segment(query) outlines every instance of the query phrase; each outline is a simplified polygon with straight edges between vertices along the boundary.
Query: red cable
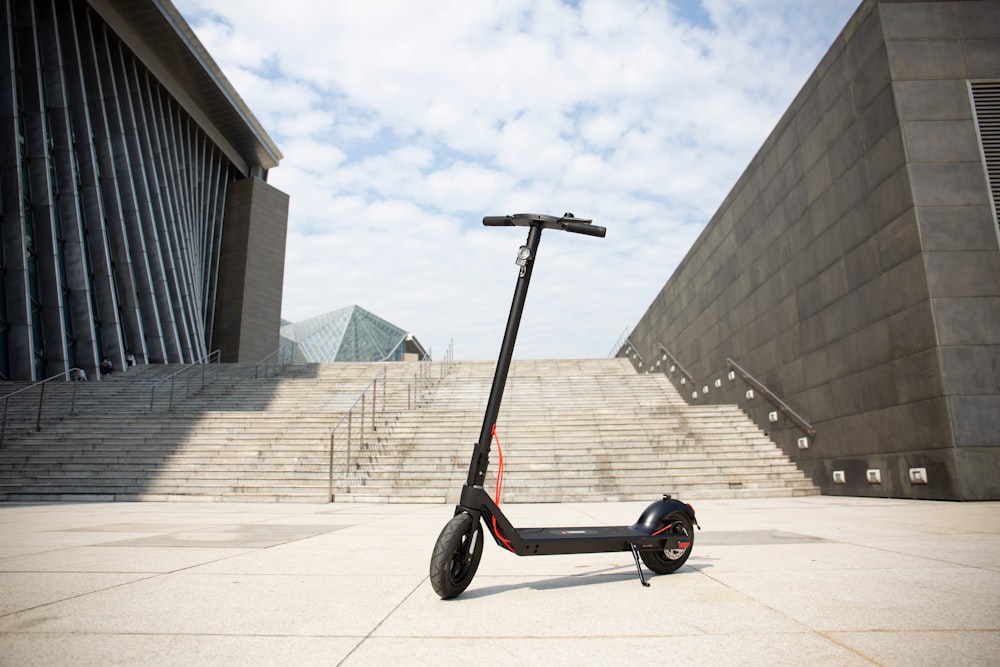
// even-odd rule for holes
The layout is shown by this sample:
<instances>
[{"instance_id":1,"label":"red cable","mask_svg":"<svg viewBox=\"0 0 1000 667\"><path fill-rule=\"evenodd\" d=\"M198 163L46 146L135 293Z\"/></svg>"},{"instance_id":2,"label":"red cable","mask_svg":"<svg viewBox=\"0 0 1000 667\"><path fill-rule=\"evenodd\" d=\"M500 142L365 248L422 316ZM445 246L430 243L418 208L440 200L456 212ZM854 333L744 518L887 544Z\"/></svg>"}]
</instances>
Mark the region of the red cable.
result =
<instances>
[{"instance_id":1,"label":"red cable","mask_svg":"<svg viewBox=\"0 0 1000 667\"><path fill-rule=\"evenodd\" d=\"M497 520L495 515L491 517L494 535L500 540L505 548L512 552L516 553L509 539L505 538L502 534L497 524Z\"/></svg>"},{"instance_id":2,"label":"red cable","mask_svg":"<svg viewBox=\"0 0 1000 667\"><path fill-rule=\"evenodd\" d=\"M499 457L498 471L496 480L495 501L496 505L499 505L501 501L501 495L503 483L504 466L504 462L501 445L497 433L497 427L494 423L491 433L496 443Z\"/></svg>"},{"instance_id":3,"label":"red cable","mask_svg":"<svg viewBox=\"0 0 1000 667\"><path fill-rule=\"evenodd\" d=\"M504 465L502 450L499 439L497 435L497 427L495 423L492 427L491 433L496 443L499 457L498 471L497 475L495 491L495 504L499 506L501 499L501 495L503 483ZM496 516L492 516L491 519L494 533L502 543L504 547L513 552L515 551L510 541L502 535L497 524Z\"/></svg>"}]
</instances>

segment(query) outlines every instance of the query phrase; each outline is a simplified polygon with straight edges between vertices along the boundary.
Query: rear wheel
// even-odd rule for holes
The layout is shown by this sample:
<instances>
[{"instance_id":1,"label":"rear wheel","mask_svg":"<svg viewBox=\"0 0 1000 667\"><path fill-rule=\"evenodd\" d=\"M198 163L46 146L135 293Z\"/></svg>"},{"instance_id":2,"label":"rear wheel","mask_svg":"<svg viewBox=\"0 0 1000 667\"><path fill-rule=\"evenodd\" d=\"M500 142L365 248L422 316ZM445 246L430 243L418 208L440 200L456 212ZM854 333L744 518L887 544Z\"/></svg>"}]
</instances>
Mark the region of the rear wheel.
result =
<instances>
[{"instance_id":1,"label":"rear wheel","mask_svg":"<svg viewBox=\"0 0 1000 667\"><path fill-rule=\"evenodd\" d=\"M476 573L481 557L483 548L481 524L470 515L463 512L453 517L446 525L439 536L433 552L430 564L430 579L435 592L443 599L451 599L461 594L467 587Z\"/></svg>"},{"instance_id":2,"label":"rear wheel","mask_svg":"<svg viewBox=\"0 0 1000 667\"><path fill-rule=\"evenodd\" d=\"M676 536L687 536L686 547L673 549L661 548L653 550L643 550L639 552L641 559L650 570L659 574L669 574L680 568L687 560L693 547L694 538L692 521L688 515L679 511L667 515L664 526L666 529L661 534Z\"/></svg>"}]
</instances>

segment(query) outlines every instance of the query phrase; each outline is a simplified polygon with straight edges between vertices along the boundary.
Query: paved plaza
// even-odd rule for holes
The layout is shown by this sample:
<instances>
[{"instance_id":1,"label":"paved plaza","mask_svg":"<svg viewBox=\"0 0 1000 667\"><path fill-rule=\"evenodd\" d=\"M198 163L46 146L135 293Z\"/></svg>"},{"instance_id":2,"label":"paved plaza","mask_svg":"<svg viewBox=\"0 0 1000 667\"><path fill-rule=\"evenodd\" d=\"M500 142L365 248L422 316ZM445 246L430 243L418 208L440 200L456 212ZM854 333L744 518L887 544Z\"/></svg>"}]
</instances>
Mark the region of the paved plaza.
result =
<instances>
[{"instance_id":1,"label":"paved plaza","mask_svg":"<svg viewBox=\"0 0 1000 667\"><path fill-rule=\"evenodd\" d=\"M648 589L640 585L630 553L519 558L488 542L479 571L465 595L441 602L428 583L428 563L435 539L454 509L444 505L173 503L0 503L0 664L5 665L539 665L683 664L688 665L1000 665L1000 502L962 503L829 497L707 501L693 502L702 526L687 565L672 576L651 576ZM504 510L518 526L630 524L647 503L505 505Z\"/></svg>"}]
</instances>

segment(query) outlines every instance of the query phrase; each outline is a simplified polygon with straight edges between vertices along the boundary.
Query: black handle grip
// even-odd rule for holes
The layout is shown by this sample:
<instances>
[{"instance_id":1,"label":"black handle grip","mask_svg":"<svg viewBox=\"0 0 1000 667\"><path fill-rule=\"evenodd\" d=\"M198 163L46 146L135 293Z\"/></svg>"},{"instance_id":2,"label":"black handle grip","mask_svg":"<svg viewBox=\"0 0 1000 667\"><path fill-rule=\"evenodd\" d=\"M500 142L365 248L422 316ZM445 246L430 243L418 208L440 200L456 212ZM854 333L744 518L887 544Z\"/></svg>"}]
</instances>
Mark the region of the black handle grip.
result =
<instances>
[{"instance_id":1,"label":"black handle grip","mask_svg":"<svg viewBox=\"0 0 1000 667\"><path fill-rule=\"evenodd\" d=\"M561 217L546 215L521 213L513 215L499 216L484 216L483 221L484 226L536 226L546 229L554 229L603 238L606 234L606 228L599 226L593 225L589 219L577 218L570 213L566 213Z\"/></svg>"},{"instance_id":2,"label":"black handle grip","mask_svg":"<svg viewBox=\"0 0 1000 667\"><path fill-rule=\"evenodd\" d=\"M603 238L606 234L606 228L588 223L564 221L562 224L564 230L570 232L583 234Z\"/></svg>"}]
</instances>

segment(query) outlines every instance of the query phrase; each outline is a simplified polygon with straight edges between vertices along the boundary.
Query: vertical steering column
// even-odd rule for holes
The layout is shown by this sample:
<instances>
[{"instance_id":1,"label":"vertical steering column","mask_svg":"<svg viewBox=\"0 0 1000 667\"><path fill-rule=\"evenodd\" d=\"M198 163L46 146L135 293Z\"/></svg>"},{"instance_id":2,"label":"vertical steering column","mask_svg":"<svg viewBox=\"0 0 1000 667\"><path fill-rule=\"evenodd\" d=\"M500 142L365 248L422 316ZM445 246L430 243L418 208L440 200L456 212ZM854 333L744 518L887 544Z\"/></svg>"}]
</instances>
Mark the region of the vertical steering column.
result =
<instances>
[{"instance_id":1,"label":"vertical steering column","mask_svg":"<svg viewBox=\"0 0 1000 667\"><path fill-rule=\"evenodd\" d=\"M540 221L530 225L526 244L519 249L516 262L520 268L519 274L489 398L479 439L471 461L467 484L471 486L483 486L488 468L493 426L497 420L503 393L529 285L534 262L543 226Z\"/></svg>"}]
</instances>

